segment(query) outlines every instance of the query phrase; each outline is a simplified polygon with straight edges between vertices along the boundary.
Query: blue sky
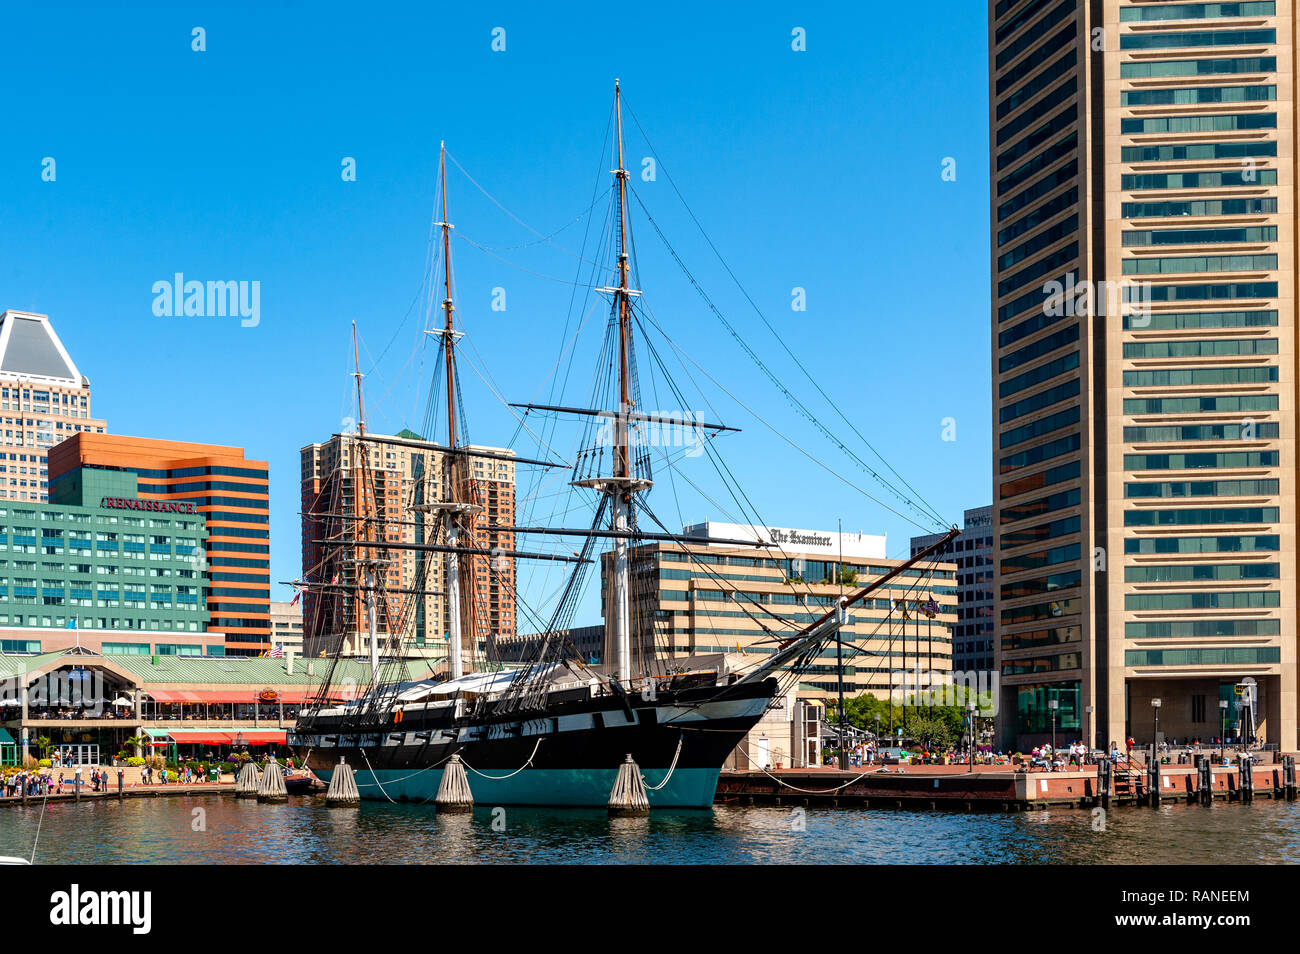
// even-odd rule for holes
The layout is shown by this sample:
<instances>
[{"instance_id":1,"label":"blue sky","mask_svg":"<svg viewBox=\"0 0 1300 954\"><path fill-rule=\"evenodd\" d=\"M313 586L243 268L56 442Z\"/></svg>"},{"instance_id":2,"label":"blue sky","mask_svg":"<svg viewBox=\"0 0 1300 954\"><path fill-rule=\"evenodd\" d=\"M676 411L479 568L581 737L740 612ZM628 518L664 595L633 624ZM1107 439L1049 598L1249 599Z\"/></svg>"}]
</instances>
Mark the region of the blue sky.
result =
<instances>
[{"instance_id":1,"label":"blue sky","mask_svg":"<svg viewBox=\"0 0 1300 954\"><path fill-rule=\"evenodd\" d=\"M656 181L633 183L669 240L714 301L789 387L859 453L867 454L779 347L703 240L664 175L669 174L749 295L826 392L903 477L948 520L990 501L986 24L981 4L951 2L920 18L900 5L747 4L742 14L697 4L629 5L621 32L604 4L574 4L559 14L542 5L168 4L7 8L0 14L6 49L0 182L0 306L47 313L93 388L93 409L115 433L240 445L272 466L272 580L299 574L298 448L335 432L350 411L351 320L359 324L373 428L421 426L433 352L422 347L422 289L440 140L495 203L454 168L450 177L458 315L492 377L512 401L544 395L570 310L571 285L593 187L607 188L610 159L602 150L615 76L663 164ZM714 409L743 433L725 437L724 453L762 517L773 525L889 532L891 556L902 555L917 528L835 480L714 389ZM633 227L646 303L675 340L766 421L872 495L894 501L792 411L704 306L634 205ZM260 325L247 329L235 318L155 317L152 286L179 271L188 279L260 281ZM474 441L500 444L515 434L515 422L468 368L463 389ZM725 518L706 500L670 497L656 506L670 522ZM629 117L628 164L636 172L650 149ZM576 369L595 361L600 320L577 343ZM577 369L563 403L582 403L588 388ZM343 157L356 159L356 182L341 179ZM791 310L793 288L805 288L807 311ZM493 288L506 289L506 311L491 310ZM794 28L806 30L806 51L790 49ZM547 236L569 225L545 244L500 208ZM944 158L956 159L956 181L941 179ZM193 28L205 30L206 51L191 50ZM941 440L945 417L955 418L956 441ZM493 28L505 29L505 52L492 51ZM55 159L55 181L41 180L44 158ZM468 242L504 249L491 256Z\"/></svg>"}]
</instances>

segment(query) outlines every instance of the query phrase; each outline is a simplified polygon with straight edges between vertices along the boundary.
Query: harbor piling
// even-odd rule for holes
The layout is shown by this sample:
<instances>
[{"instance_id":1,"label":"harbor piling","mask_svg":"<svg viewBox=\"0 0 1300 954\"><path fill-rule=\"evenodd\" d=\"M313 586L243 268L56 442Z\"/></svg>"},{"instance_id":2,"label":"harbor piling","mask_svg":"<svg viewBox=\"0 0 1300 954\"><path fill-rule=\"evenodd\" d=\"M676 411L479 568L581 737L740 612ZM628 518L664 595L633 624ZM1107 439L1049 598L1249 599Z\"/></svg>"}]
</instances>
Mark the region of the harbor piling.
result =
<instances>
[{"instance_id":1,"label":"harbor piling","mask_svg":"<svg viewBox=\"0 0 1300 954\"><path fill-rule=\"evenodd\" d=\"M242 766L237 776L235 793L237 798L244 798L255 797L258 793L261 779L259 771L254 763L250 761Z\"/></svg>"},{"instance_id":2,"label":"harbor piling","mask_svg":"<svg viewBox=\"0 0 1300 954\"><path fill-rule=\"evenodd\" d=\"M273 756L267 763L262 773L261 781L257 791L257 799L259 803L274 803L287 801L287 793L283 773Z\"/></svg>"},{"instance_id":3,"label":"harbor piling","mask_svg":"<svg viewBox=\"0 0 1300 954\"><path fill-rule=\"evenodd\" d=\"M435 800L436 811L440 813L458 813L471 812L474 804L473 797L464 765L458 754L453 754L445 767Z\"/></svg>"},{"instance_id":4,"label":"harbor piling","mask_svg":"<svg viewBox=\"0 0 1300 954\"><path fill-rule=\"evenodd\" d=\"M1254 791L1253 760L1243 755L1238 764L1240 796L1243 803L1252 803Z\"/></svg>"},{"instance_id":5,"label":"harbor piling","mask_svg":"<svg viewBox=\"0 0 1300 954\"><path fill-rule=\"evenodd\" d=\"M325 799L326 805L333 806L348 807L358 805L360 801L359 792L355 779L355 774L344 758L341 757L331 776Z\"/></svg>"},{"instance_id":6,"label":"harbor piling","mask_svg":"<svg viewBox=\"0 0 1300 954\"><path fill-rule=\"evenodd\" d=\"M612 790L608 804L609 814L616 816L636 816L649 814L649 805L648 794L638 766L629 753L623 764L619 766L618 774Z\"/></svg>"},{"instance_id":7,"label":"harbor piling","mask_svg":"<svg viewBox=\"0 0 1300 954\"><path fill-rule=\"evenodd\" d=\"M1283 757L1283 789L1285 800L1294 801L1297 796L1297 787L1295 755L1288 755Z\"/></svg>"}]
</instances>

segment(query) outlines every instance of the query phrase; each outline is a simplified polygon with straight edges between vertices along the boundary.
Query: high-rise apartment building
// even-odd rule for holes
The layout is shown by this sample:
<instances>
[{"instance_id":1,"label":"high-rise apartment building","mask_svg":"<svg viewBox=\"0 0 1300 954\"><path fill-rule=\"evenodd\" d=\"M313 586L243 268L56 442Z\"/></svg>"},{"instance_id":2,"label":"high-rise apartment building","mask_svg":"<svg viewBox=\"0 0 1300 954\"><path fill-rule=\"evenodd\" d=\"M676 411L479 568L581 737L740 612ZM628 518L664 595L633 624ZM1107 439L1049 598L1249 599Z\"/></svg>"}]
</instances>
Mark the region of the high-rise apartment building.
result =
<instances>
[{"instance_id":1,"label":"high-rise apartment building","mask_svg":"<svg viewBox=\"0 0 1300 954\"><path fill-rule=\"evenodd\" d=\"M1297 196L1296 1L1188 2L1116 0L989 0L994 488L995 614L1003 690L1000 717L1002 744L1022 748L1056 733L1104 746L1113 740L1235 735L1237 684L1250 676L1259 687L1257 715L1263 739L1293 750L1297 745L1296 620Z\"/></svg>"},{"instance_id":2,"label":"high-rise apartment building","mask_svg":"<svg viewBox=\"0 0 1300 954\"><path fill-rule=\"evenodd\" d=\"M104 433L106 422L91 417L89 381L80 373L46 315L9 310L0 313L0 500L48 501L48 449L77 432Z\"/></svg>"},{"instance_id":3,"label":"high-rise apartment building","mask_svg":"<svg viewBox=\"0 0 1300 954\"><path fill-rule=\"evenodd\" d=\"M269 490L267 462L246 459L242 448L110 435L80 433L50 450L51 501L101 501L113 498L113 506L126 512L161 513L151 502L191 505L207 524L203 561L209 578L203 596L209 616L207 630L224 634L227 655L258 655L270 649ZM125 496L117 488L116 474L134 474L136 496Z\"/></svg>"},{"instance_id":4,"label":"high-rise apartment building","mask_svg":"<svg viewBox=\"0 0 1300 954\"><path fill-rule=\"evenodd\" d=\"M368 434L370 490L362 491L362 514L370 507L376 515L375 540L403 545L390 548L383 572L387 602L377 610L377 631L384 636L381 652L396 651L400 637L403 652L438 659L447 658L450 621L446 598L447 553L437 525L439 515L428 507L446 499L447 448L405 430L396 436ZM315 585L303 596L304 650L309 657L341 651L344 655L367 655L369 650L364 571L348 558L348 548L323 545L322 540L349 539L356 526L362 462L355 435L337 435L301 449L303 579ZM500 529L515 526L515 465L511 450L478 446L463 448L462 475L482 510L473 516L473 530L459 545L483 551L469 557L470 574L461 573L461 586L471 613L462 613L462 633L469 662L496 659L495 644L516 634L514 532Z\"/></svg>"},{"instance_id":5,"label":"high-rise apartment building","mask_svg":"<svg viewBox=\"0 0 1300 954\"><path fill-rule=\"evenodd\" d=\"M952 628L952 665L954 670L964 672L993 670L994 665L992 506L985 506L964 511L963 533L936 556L956 565L957 621ZM943 533L911 537L911 552L912 556L942 539Z\"/></svg>"}]
</instances>

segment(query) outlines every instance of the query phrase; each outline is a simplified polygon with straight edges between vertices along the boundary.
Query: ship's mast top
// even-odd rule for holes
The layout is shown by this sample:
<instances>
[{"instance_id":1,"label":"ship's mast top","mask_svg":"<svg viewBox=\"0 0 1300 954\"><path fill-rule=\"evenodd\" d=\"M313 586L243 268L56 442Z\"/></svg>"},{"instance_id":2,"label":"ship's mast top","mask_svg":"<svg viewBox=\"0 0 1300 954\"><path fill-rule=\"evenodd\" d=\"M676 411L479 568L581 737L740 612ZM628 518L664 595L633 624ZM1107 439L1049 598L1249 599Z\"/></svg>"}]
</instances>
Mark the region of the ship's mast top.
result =
<instances>
[{"instance_id":1,"label":"ship's mast top","mask_svg":"<svg viewBox=\"0 0 1300 954\"><path fill-rule=\"evenodd\" d=\"M354 349L354 376L356 388L358 412L358 439L364 439L365 432L362 380L363 376L359 369L359 356L357 338L356 321L352 321L352 333Z\"/></svg>"},{"instance_id":2,"label":"ship's mast top","mask_svg":"<svg viewBox=\"0 0 1300 954\"><path fill-rule=\"evenodd\" d=\"M438 223L442 232L444 257L444 327L442 332L444 339L445 371L447 391L448 447L454 449L457 443L455 411L456 384L455 380L453 306L451 284L452 269L449 234L452 227L448 220L447 188L445 162L445 140L440 147L440 166L443 221Z\"/></svg>"},{"instance_id":3,"label":"ship's mast top","mask_svg":"<svg viewBox=\"0 0 1300 954\"><path fill-rule=\"evenodd\" d=\"M615 456L615 476L621 478L632 477L629 449L629 436L626 416L631 410L629 382L629 338L630 334L629 261L626 238L628 173L624 166L621 112L621 90L619 80L615 79L615 93L617 140L617 168L614 172L618 185L618 258L619 284L616 293L619 332L620 410L621 425L618 429L618 445Z\"/></svg>"}]
</instances>

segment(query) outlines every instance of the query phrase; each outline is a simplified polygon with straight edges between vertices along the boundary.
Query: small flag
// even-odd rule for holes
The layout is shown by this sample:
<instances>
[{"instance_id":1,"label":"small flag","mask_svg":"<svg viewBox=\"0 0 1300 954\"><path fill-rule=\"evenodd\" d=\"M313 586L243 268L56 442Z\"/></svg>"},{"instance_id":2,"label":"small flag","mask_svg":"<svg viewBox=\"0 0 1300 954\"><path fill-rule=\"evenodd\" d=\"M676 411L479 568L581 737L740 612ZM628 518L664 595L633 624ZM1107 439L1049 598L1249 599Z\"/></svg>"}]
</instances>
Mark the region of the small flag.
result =
<instances>
[{"instance_id":1,"label":"small flag","mask_svg":"<svg viewBox=\"0 0 1300 954\"><path fill-rule=\"evenodd\" d=\"M331 585L336 585L339 580L339 575L336 573L331 580Z\"/></svg>"},{"instance_id":2,"label":"small flag","mask_svg":"<svg viewBox=\"0 0 1300 954\"><path fill-rule=\"evenodd\" d=\"M78 618L74 617L66 624L65 628L70 629L78 629Z\"/></svg>"},{"instance_id":3,"label":"small flag","mask_svg":"<svg viewBox=\"0 0 1300 954\"><path fill-rule=\"evenodd\" d=\"M268 658L284 658L283 643L277 643L267 654Z\"/></svg>"},{"instance_id":4,"label":"small flag","mask_svg":"<svg viewBox=\"0 0 1300 954\"><path fill-rule=\"evenodd\" d=\"M298 604L301 598L307 589L307 585L300 582L296 589L293 597L290 603L291 606Z\"/></svg>"},{"instance_id":5,"label":"small flag","mask_svg":"<svg viewBox=\"0 0 1300 954\"><path fill-rule=\"evenodd\" d=\"M938 613L939 607L932 597L923 605L923 610L926 616L931 619L935 618Z\"/></svg>"}]
</instances>

